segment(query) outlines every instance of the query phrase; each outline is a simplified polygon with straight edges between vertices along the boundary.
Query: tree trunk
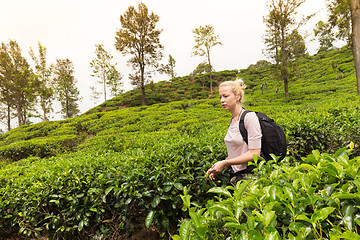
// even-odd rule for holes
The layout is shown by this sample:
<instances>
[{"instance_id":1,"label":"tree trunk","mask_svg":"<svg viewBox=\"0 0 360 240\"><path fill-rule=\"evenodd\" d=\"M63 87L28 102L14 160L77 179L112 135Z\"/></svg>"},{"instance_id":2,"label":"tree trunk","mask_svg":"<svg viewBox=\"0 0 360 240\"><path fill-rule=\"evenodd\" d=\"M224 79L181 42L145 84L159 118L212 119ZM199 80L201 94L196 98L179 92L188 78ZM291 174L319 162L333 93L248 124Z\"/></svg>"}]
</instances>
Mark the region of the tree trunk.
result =
<instances>
[{"instance_id":1,"label":"tree trunk","mask_svg":"<svg viewBox=\"0 0 360 240\"><path fill-rule=\"evenodd\" d=\"M288 74L287 63L288 59L287 56L287 52L285 44L285 26L286 25L282 24L281 31L281 58L282 62L281 69L281 79L282 79L284 83L284 87L285 97L288 98L289 98L288 84Z\"/></svg>"},{"instance_id":2,"label":"tree trunk","mask_svg":"<svg viewBox=\"0 0 360 240\"><path fill-rule=\"evenodd\" d=\"M104 95L105 103L106 101L106 79L104 75L103 76L103 81Z\"/></svg>"},{"instance_id":3,"label":"tree trunk","mask_svg":"<svg viewBox=\"0 0 360 240\"><path fill-rule=\"evenodd\" d=\"M46 115L47 112L46 111L45 101L43 100L41 100L41 105L43 113L43 122L49 121L48 120L48 119Z\"/></svg>"},{"instance_id":4,"label":"tree trunk","mask_svg":"<svg viewBox=\"0 0 360 240\"><path fill-rule=\"evenodd\" d=\"M141 102L142 106L145 106L146 105L145 96L145 88L144 84L142 84L141 89Z\"/></svg>"},{"instance_id":5,"label":"tree trunk","mask_svg":"<svg viewBox=\"0 0 360 240\"><path fill-rule=\"evenodd\" d=\"M8 131L12 130L11 129L11 109L9 104L7 107L7 121Z\"/></svg>"},{"instance_id":6,"label":"tree trunk","mask_svg":"<svg viewBox=\"0 0 360 240\"><path fill-rule=\"evenodd\" d=\"M17 114L18 122L18 126L22 126L23 125L22 122L22 109L18 104L17 109Z\"/></svg>"},{"instance_id":7,"label":"tree trunk","mask_svg":"<svg viewBox=\"0 0 360 240\"><path fill-rule=\"evenodd\" d=\"M141 102L142 106L145 106L146 105L145 94L145 78L144 76L145 68L143 64L141 67L140 65L140 74L141 74L140 78L142 79L140 79L141 83L140 81L141 91Z\"/></svg>"},{"instance_id":8,"label":"tree trunk","mask_svg":"<svg viewBox=\"0 0 360 240\"><path fill-rule=\"evenodd\" d=\"M66 109L66 118L70 118L70 112L69 105L68 96L67 96L65 101Z\"/></svg>"},{"instance_id":9,"label":"tree trunk","mask_svg":"<svg viewBox=\"0 0 360 240\"><path fill-rule=\"evenodd\" d=\"M356 74L357 84L357 92L359 96L360 94L360 1L358 0L349 0L351 12L352 26L352 32L353 30L352 38L353 40L352 49L354 60Z\"/></svg>"},{"instance_id":10,"label":"tree trunk","mask_svg":"<svg viewBox=\"0 0 360 240\"><path fill-rule=\"evenodd\" d=\"M212 81L212 68L210 60L210 50L208 50L208 54L207 52L208 58L209 69L210 85L210 92L211 96L213 94Z\"/></svg>"},{"instance_id":11,"label":"tree trunk","mask_svg":"<svg viewBox=\"0 0 360 240\"><path fill-rule=\"evenodd\" d=\"M46 111L47 110L43 109L43 122L47 122L48 120L47 116L46 115Z\"/></svg>"}]
</instances>

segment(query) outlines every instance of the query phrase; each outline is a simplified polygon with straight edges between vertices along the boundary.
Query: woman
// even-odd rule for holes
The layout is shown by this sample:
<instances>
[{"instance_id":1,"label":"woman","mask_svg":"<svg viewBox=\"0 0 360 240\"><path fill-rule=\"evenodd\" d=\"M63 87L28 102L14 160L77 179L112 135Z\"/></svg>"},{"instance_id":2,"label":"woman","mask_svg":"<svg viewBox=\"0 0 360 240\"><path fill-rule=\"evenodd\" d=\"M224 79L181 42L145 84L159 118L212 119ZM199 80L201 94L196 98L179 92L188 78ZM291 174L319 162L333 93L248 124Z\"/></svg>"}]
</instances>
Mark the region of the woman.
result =
<instances>
[{"instance_id":1,"label":"woman","mask_svg":"<svg viewBox=\"0 0 360 240\"><path fill-rule=\"evenodd\" d=\"M244 90L246 87L244 83L241 79L223 82L219 87L219 94L222 107L233 115L226 135L224 139L227 148L228 156L225 160L220 161L216 163L207 171L207 176L214 181L216 175L220 173L226 167L231 166L233 173L230 181L234 186L237 181L246 178L251 174L251 170L247 168L247 163L253 160L253 155L256 154L260 156L261 148L261 137L262 137L260 124L255 112L250 112L245 115L244 122L245 127L248 133L248 145L242 138L239 128L239 122L241 115L245 110L242 108L241 104L244 98Z\"/></svg>"}]
</instances>

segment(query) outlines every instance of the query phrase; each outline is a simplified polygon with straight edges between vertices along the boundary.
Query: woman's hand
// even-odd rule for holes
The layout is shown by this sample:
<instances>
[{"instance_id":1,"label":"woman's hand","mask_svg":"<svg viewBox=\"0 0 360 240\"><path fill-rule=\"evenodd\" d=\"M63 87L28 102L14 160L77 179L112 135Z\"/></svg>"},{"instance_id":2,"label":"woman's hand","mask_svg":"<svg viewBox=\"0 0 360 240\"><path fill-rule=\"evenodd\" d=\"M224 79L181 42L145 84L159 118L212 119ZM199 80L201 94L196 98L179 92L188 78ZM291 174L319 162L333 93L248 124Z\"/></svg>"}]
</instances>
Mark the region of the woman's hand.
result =
<instances>
[{"instance_id":1,"label":"woman's hand","mask_svg":"<svg viewBox=\"0 0 360 240\"><path fill-rule=\"evenodd\" d=\"M226 160L222 160L224 161L220 161L216 163L208 170L206 174L208 178L209 177L212 180L214 180L216 175L222 172L223 169L227 166L226 164Z\"/></svg>"}]
</instances>

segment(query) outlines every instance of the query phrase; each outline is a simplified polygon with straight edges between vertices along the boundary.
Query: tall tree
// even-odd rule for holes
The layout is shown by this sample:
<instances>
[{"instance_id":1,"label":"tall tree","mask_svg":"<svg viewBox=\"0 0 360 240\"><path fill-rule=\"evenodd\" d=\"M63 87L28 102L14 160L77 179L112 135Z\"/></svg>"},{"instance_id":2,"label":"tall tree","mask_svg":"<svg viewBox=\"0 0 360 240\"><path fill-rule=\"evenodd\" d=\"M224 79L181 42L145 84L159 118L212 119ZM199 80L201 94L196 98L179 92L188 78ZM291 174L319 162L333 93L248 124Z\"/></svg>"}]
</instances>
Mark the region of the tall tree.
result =
<instances>
[{"instance_id":1,"label":"tall tree","mask_svg":"<svg viewBox=\"0 0 360 240\"><path fill-rule=\"evenodd\" d=\"M38 92L38 96L40 101L40 105L42 112L42 121L49 121L48 115L52 110L52 102L54 98L53 82L51 78L52 70L51 66L48 66L46 57L47 51L46 47L42 45L38 41L38 54L39 52L38 58L31 47L29 53L35 64L35 70L36 76L39 82L39 86L37 90Z\"/></svg>"},{"instance_id":2,"label":"tall tree","mask_svg":"<svg viewBox=\"0 0 360 240\"><path fill-rule=\"evenodd\" d=\"M275 64L280 72L281 78L284 84L285 97L289 97L288 83L290 72L290 65L293 58L305 53L305 46L302 35L301 37L297 30L299 26L305 23L309 18L305 18L298 23L295 20L296 11L301 4L305 2L305 0L269 0L269 14L264 19L266 26L266 31L264 40L267 47L265 50L268 54L275 62Z\"/></svg>"},{"instance_id":3,"label":"tall tree","mask_svg":"<svg viewBox=\"0 0 360 240\"><path fill-rule=\"evenodd\" d=\"M211 63L210 52L213 47L217 45L223 45L219 40L219 36L215 35L215 31L213 27L209 25L204 25L206 26L201 26L198 28L196 28L192 31L195 35L195 41L196 45L193 47L194 51L193 50L193 55L205 56L207 60L208 64L208 69L210 80L210 90L211 94L213 93L212 82L212 67Z\"/></svg>"},{"instance_id":4,"label":"tall tree","mask_svg":"<svg viewBox=\"0 0 360 240\"><path fill-rule=\"evenodd\" d=\"M68 118L76 116L80 112L77 101L80 101L79 92L75 84L77 82L74 76L74 70L72 62L68 59L63 60L57 59L56 64L54 68L54 75L55 73L54 81L56 85L57 98L61 104L62 108L60 112L62 113L64 118Z\"/></svg>"},{"instance_id":5,"label":"tall tree","mask_svg":"<svg viewBox=\"0 0 360 240\"><path fill-rule=\"evenodd\" d=\"M2 43L1 48L0 83L1 101L7 106L8 124L9 131L11 127L10 124L11 116L10 112L13 107L16 111L16 115L18 119L18 125L21 126L26 124L29 111L31 111L36 98L36 90L38 87L38 83L35 78L26 59L22 56L21 49L16 41L10 40L8 44Z\"/></svg>"},{"instance_id":6,"label":"tall tree","mask_svg":"<svg viewBox=\"0 0 360 240\"><path fill-rule=\"evenodd\" d=\"M346 40L353 53L355 68L356 72L357 86L357 92L360 96L360 0L328 0L329 2L328 6L329 18L329 23L334 27L338 27L337 37L341 39Z\"/></svg>"},{"instance_id":7,"label":"tall tree","mask_svg":"<svg viewBox=\"0 0 360 240\"><path fill-rule=\"evenodd\" d=\"M123 55L130 54L131 56L128 62L134 69L135 73L129 75L133 85L135 85L141 89L141 101L142 105L146 105L145 94L145 84L149 82L151 74L151 70L147 70L146 68L158 67L158 61L162 58L163 54L162 53L163 47L160 43L159 35L163 31L156 29L156 24L159 20L159 16L152 12L150 15L148 9L144 3L140 3L137 10L131 5L124 14L120 16L121 28L116 33L115 37L116 41L115 45L117 50L121 52Z\"/></svg>"},{"instance_id":8,"label":"tall tree","mask_svg":"<svg viewBox=\"0 0 360 240\"><path fill-rule=\"evenodd\" d=\"M354 57L354 62L356 71L357 85L357 92L359 96L360 94L360 1L358 0L349 0L351 12L352 26L352 39L353 37L352 45L352 49Z\"/></svg>"},{"instance_id":9,"label":"tall tree","mask_svg":"<svg viewBox=\"0 0 360 240\"><path fill-rule=\"evenodd\" d=\"M4 104L6 109L7 127L8 131L12 130L11 129L11 112L13 104L13 87L14 87L11 80L12 80L13 76L12 64L12 60L8 52L8 46L4 43L1 44L0 59L0 101Z\"/></svg>"},{"instance_id":10,"label":"tall tree","mask_svg":"<svg viewBox=\"0 0 360 240\"><path fill-rule=\"evenodd\" d=\"M121 75L116 68L116 64L112 64L111 61L113 57L110 53L105 50L103 44L95 44L96 50L95 49L96 58L90 62L90 66L93 68L93 74L90 76L96 77L100 79L99 83L103 85L103 89L104 101L108 100L107 99L107 88L110 87L111 89L111 93L115 93L122 92L120 88L122 84L121 79L122 79Z\"/></svg>"},{"instance_id":11,"label":"tall tree","mask_svg":"<svg viewBox=\"0 0 360 240\"><path fill-rule=\"evenodd\" d=\"M159 70L160 73L164 73L168 75L172 78L175 78L176 76L175 69L174 71L176 61L175 60L169 53L168 62L168 64L164 65L161 66Z\"/></svg>"}]
</instances>

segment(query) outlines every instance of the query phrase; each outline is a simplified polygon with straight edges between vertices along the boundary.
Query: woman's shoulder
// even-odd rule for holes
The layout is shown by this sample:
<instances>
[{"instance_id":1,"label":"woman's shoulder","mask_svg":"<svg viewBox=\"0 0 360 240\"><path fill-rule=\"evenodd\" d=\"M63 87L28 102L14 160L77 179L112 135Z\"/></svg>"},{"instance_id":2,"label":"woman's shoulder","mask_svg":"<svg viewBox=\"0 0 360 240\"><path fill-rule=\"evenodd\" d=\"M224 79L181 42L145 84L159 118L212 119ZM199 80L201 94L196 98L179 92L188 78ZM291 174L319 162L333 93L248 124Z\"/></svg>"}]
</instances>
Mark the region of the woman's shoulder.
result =
<instances>
[{"instance_id":1,"label":"woman's shoulder","mask_svg":"<svg viewBox=\"0 0 360 240\"><path fill-rule=\"evenodd\" d=\"M247 113L244 118L257 118L257 116L255 112L251 111L247 112Z\"/></svg>"},{"instance_id":2,"label":"woman's shoulder","mask_svg":"<svg viewBox=\"0 0 360 240\"><path fill-rule=\"evenodd\" d=\"M251 111L247 113L244 118L244 122L249 122L258 121L258 116L257 118L256 112Z\"/></svg>"}]
</instances>

